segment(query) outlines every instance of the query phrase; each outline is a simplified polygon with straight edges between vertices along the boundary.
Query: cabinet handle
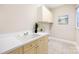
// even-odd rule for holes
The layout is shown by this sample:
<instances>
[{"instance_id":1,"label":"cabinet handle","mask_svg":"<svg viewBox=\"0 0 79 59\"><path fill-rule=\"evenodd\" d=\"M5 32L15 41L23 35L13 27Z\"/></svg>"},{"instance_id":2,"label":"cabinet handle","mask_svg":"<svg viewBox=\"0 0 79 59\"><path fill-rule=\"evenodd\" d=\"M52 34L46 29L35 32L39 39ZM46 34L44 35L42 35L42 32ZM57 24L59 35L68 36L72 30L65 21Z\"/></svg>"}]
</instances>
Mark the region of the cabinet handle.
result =
<instances>
[{"instance_id":1,"label":"cabinet handle","mask_svg":"<svg viewBox=\"0 0 79 59\"><path fill-rule=\"evenodd\" d=\"M33 46L31 45L30 45L31 47Z\"/></svg>"},{"instance_id":2,"label":"cabinet handle","mask_svg":"<svg viewBox=\"0 0 79 59\"><path fill-rule=\"evenodd\" d=\"M35 46L35 48L38 48L40 46Z\"/></svg>"},{"instance_id":3,"label":"cabinet handle","mask_svg":"<svg viewBox=\"0 0 79 59\"><path fill-rule=\"evenodd\" d=\"M37 47L39 47L38 45Z\"/></svg>"},{"instance_id":4,"label":"cabinet handle","mask_svg":"<svg viewBox=\"0 0 79 59\"><path fill-rule=\"evenodd\" d=\"M32 47L36 47L34 45L30 45Z\"/></svg>"}]
</instances>

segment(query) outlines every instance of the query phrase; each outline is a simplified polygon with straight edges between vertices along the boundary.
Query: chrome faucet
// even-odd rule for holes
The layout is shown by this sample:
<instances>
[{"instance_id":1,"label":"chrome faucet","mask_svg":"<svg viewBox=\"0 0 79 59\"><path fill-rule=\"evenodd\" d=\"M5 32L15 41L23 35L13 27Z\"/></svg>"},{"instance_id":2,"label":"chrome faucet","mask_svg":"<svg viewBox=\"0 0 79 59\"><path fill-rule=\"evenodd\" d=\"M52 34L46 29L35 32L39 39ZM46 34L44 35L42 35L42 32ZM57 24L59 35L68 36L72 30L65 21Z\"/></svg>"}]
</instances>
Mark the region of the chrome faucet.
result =
<instances>
[{"instance_id":1,"label":"chrome faucet","mask_svg":"<svg viewBox=\"0 0 79 59\"><path fill-rule=\"evenodd\" d=\"M25 32L24 35L28 35L28 32Z\"/></svg>"}]
</instances>

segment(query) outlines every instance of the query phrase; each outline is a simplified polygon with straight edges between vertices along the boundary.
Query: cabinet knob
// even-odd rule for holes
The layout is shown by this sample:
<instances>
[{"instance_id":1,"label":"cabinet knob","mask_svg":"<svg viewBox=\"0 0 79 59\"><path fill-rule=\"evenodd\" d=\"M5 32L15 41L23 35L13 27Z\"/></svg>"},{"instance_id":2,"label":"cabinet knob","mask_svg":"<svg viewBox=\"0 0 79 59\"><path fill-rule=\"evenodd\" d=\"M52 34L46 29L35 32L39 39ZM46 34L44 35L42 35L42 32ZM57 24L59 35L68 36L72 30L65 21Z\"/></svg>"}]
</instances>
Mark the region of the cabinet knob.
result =
<instances>
[{"instance_id":1,"label":"cabinet knob","mask_svg":"<svg viewBox=\"0 0 79 59\"><path fill-rule=\"evenodd\" d=\"M37 47L39 47L38 45Z\"/></svg>"}]
</instances>

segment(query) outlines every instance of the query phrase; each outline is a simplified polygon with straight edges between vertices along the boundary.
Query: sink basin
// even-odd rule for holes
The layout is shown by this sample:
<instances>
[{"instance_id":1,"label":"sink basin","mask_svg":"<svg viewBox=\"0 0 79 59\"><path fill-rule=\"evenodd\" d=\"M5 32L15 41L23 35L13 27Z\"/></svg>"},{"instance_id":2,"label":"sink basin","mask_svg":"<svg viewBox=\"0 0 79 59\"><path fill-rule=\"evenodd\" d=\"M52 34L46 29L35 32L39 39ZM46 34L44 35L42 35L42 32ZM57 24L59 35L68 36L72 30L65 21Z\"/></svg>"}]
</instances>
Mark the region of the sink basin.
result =
<instances>
[{"instance_id":1,"label":"sink basin","mask_svg":"<svg viewBox=\"0 0 79 59\"><path fill-rule=\"evenodd\" d=\"M30 34L25 35L21 34L19 34L15 37L18 39L22 39L20 40L25 39L30 39L40 36L40 35L36 33L32 33Z\"/></svg>"}]
</instances>

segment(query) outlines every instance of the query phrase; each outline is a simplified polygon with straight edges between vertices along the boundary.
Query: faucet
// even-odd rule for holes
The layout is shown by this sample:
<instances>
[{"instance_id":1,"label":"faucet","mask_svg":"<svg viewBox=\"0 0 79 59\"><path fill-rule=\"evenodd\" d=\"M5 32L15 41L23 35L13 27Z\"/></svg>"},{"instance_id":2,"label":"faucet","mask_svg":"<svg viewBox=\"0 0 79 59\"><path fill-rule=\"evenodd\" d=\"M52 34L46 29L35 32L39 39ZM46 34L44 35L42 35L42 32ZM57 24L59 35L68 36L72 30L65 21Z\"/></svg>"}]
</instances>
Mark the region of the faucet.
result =
<instances>
[{"instance_id":1,"label":"faucet","mask_svg":"<svg viewBox=\"0 0 79 59\"><path fill-rule=\"evenodd\" d=\"M24 35L28 35L28 32L25 32Z\"/></svg>"}]
</instances>

